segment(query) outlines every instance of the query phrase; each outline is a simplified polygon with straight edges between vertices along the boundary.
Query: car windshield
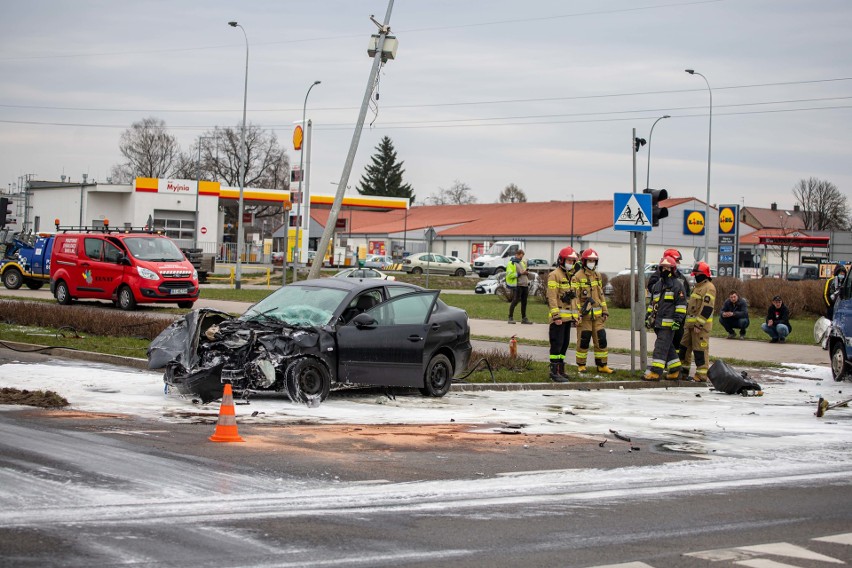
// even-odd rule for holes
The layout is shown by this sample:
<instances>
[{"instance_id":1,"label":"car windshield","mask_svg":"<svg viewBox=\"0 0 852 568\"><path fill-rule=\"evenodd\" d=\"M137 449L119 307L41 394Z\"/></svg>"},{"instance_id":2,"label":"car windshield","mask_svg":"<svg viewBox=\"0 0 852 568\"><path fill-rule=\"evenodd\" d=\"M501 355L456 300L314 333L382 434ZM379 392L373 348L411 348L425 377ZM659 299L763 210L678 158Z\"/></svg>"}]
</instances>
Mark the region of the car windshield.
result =
<instances>
[{"instance_id":1,"label":"car windshield","mask_svg":"<svg viewBox=\"0 0 852 568\"><path fill-rule=\"evenodd\" d=\"M319 326L328 324L334 312L347 295L347 291L337 289L306 285L304 286L288 286L280 289L247 310L240 318L244 320L276 320L294 326Z\"/></svg>"},{"instance_id":2,"label":"car windshield","mask_svg":"<svg viewBox=\"0 0 852 568\"><path fill-rule=\"evenodd\" d=\"M498 256L502 256L503 252L507 249L509 245L500 243L495 243L486 253L487 255Z\"/></svg>"},{"instance_id":3,"label":"car windshield","mask_svg":"<svg viewBox=\"0 0 852 568\"><path fill-rule=\"evenodd\" d=\"M126 237L123 241L131 255L139 260L165 262L176 262L185 260L185 256L171 239L153 236L148 237Z\"/></svg>"}]
</instances>

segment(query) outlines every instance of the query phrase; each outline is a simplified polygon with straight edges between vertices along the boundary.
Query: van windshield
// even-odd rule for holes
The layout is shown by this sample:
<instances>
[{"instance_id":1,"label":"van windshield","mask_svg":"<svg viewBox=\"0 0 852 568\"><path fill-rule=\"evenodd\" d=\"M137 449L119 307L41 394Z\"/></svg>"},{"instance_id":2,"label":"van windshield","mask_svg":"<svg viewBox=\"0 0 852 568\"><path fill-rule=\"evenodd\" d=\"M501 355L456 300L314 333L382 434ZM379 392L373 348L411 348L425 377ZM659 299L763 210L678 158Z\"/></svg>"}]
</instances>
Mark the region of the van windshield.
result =
<instances>
[{"instance_id":1,"label":"van windshield","mask_svg":"<svg viewBox=\"0 0 852 568\"><path fill-rule=\"evenodd\" d=\"M509 245L502 243L496 243L490 247L486 254L493 256L502 256L503 252L507 249Z\"/></svg>"},{"instance_id":2,"label":"van windshield","mask_svg":"<svg viewBox=\"0 0 852 568\"><path fill-rule=\"evenodd\" d=\"M123 241L131 255L135 258L140 260L158 262L176 262L185 260L185 256L177 246L170 239L152 236L153 237L126 237Z\"/></svg>"}]
</instances>

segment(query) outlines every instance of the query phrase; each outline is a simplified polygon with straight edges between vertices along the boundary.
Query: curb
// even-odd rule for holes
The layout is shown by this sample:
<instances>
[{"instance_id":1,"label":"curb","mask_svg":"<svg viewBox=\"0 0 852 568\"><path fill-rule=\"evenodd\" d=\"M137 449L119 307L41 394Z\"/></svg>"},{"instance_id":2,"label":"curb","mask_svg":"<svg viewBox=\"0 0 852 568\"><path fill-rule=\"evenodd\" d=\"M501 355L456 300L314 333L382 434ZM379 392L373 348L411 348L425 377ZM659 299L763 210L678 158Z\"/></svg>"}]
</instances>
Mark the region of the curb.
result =
<instances>
[{"instance_id":1,"label":"curb","mask_svg":"<svg viewBox=\"0 0 852 568\"><path fill-rule=\"evenodd\" d=\"M128 367L140 370L149 370L147 359L144 359L105 354L58 347L52 347L34 344L30 344L6 341L2 341L2 346L6 346L14 351L18 351L26 353L41 353L48 354L70 359L109 364Z\"/></svg>"}]
</instances>

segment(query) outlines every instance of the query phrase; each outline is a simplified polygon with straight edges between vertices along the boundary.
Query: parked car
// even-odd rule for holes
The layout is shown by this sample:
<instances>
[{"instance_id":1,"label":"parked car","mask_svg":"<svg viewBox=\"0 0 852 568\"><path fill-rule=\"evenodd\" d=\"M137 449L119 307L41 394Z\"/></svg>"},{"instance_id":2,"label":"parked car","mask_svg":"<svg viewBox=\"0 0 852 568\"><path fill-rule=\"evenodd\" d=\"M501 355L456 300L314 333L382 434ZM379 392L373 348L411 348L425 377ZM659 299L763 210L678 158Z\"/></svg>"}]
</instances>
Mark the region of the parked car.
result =
<instances>
[{"instance_id":1,"label":"parked car","mask_svg":"<svg viewBox=\"0 0 852 568\"><path fill-rule=\"evenodd\" d=\"M395 264L391 256L383 255L370 255L365 258L363 265L365 268L384 269L389 265Z\"/></svg>"},{"instance_id":2,"label":"parked car","mask_svg":"<svg viewBox=\"0 0 852 568\"><path fill-rule=\"evenodd\" d=\"M442 397L448 392L454 375L466 368L471 353L470 334L467 315L463 310L448 306L438 298L439 292L396 281L325 278L297 282L281 288L251 307L239 318L210 308L195 310L178 319L153 340L147 352L149 369L165 369L164 380L169 391L198 398L205 403L222 397L224 381L229 381L236 391L284 391L295 402L314 404L325 400L331 389L354 385L370 385L418 388L424 396Z\"/></svg>"},{"instance_id":3,"label":"parked car","mask_svg":"<svg viewBox=\"0 0 852 568\"><path fill-rule=\"evenodd\" d=\"M493 275L488 278L477 283L474 290L476 294L495 294L501 285L501 282L497 275ZM502 275L504 280L506 276Z\"/></svg>"},{"instance_id":4,"label":"parked car","mask_svg":"<svg viewBox=\"0 0 852 568\"><path fill-rule=\"evenodd\" d=\"M332 276L336 278L357 278L374 279L395 280L394 276L386 274L378 270L370 268L349 268L340 271Z\"/></svg>"},{"instance_id":5,"label":"parked car","mask_svg":"<svg viewBox=\"0 0 852 568\"><path fill-rule=\"evenodd\" d=\"M537 258L532 258L530 259L526 259L527 264L528 268L542 268L551 266L551 262L545 259Z\"/></svg>"},{"instance_id":6,"label":"parked car","mask_svg":"<svg viewBox=\"0 0 852 568\"><path fill-rule=\"evenodd\" d=\"M840 296L834 305L834 314L828 334L828 348L832 375L835 381L852 379L852 278L846 278L840 291Z\"/></svg>"},{"instance_id":7,"label":"parked car","mask_svg":"<svg viewBox=\"0 0 852 568\"><path fill-rule=\"evenodd\" d=\"M419 253L408 256L403 260L402 265L404 271L415 275L425 273L428 267L430 274L447 274L457 276L465 276L472 271L470 264L462 262L456 259L432 253Z\"/></svg>"},{"instance_id":8,"label":"parked car","mask_svg":"<svg viewBox=\"0 0 852 568\"><path fill-rule=\"evenodd\" d=\"M797 265L789 268L787 275L787 280L791 281L812 280L819 280L819 270L817 265Z\"/></svg>"}]
</instances>

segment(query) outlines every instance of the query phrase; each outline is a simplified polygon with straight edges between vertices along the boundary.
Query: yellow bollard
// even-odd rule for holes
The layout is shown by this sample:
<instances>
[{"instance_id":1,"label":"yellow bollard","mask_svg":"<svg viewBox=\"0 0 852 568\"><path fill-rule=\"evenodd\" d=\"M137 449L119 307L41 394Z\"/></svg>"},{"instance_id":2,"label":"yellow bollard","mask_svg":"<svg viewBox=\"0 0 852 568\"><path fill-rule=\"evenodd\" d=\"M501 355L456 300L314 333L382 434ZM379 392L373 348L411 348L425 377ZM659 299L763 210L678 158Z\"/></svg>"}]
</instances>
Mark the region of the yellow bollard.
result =
<instances>
[{"instance_id":1,"label":"yellow bollard","mask_svg":"<svg viewBox=\"0 0 852 568\"><path fill-rule=\"evenodd\" d=\"M235 268L231 266L230 270L230 274L229 279L231 285L233 286L235 283Z\"/></svg>"},{"instance_id":2,"label":"yellow bollard","mask_svg":"<svg viewBox=\"0 0 852 568\"><path fill-rule=\"evenodd\" d=\"M270 268L267 268L267 276L266 278L267 288L269 288L271 281L271 272Z\"/></svg>"}]
</instances>

